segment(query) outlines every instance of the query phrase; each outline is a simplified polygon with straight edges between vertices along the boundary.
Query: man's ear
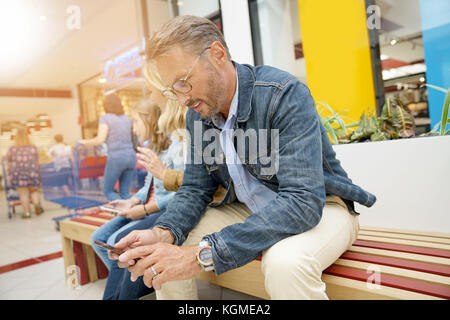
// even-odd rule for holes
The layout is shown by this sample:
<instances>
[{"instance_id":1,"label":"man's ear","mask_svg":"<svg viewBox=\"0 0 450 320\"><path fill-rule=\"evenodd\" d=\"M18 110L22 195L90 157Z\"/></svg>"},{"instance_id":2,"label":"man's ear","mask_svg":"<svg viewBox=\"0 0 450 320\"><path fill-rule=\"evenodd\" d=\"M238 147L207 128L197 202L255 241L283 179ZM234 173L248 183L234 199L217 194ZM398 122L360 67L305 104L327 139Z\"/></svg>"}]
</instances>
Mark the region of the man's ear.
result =
<instances>
[{"instance_id":1,"label":"man's ear","mask_svg":"<svg viewBox=\"0 0 450 320\"><path fill-rule=\"evenodd\" d=\"M218 41L216 41L211 44L209 52L208 58L213 65L217 68L221 69L225 64L227 60L228 60L226 51L222 44Z\"/></svg>"}]
</instances>

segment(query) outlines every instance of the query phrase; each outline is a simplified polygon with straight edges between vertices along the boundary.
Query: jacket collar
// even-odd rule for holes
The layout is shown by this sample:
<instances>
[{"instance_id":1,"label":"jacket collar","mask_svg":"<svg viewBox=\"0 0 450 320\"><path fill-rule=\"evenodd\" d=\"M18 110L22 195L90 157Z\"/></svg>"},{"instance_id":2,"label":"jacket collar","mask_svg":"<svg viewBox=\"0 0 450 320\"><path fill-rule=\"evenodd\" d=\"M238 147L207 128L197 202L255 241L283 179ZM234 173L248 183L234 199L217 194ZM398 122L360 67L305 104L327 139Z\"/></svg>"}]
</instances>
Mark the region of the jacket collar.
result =
<instances>
[{"instance_id":1,"label":"jacket collar","mask_svg":"<svg viewBox=\"0 0 450 320\"><path fill-rule=\"evenodd\" d=\"M249 118L251 111L251 101L254 84L255 81L253 72L250 66L246 65L242 65L234 61L232 61L237 70L239 86L238 99L237 122L246 122ZM212 121L210 117L206 119L202 119L203 122L208 125L212 125Z\"/></svg>"}]
</instances>

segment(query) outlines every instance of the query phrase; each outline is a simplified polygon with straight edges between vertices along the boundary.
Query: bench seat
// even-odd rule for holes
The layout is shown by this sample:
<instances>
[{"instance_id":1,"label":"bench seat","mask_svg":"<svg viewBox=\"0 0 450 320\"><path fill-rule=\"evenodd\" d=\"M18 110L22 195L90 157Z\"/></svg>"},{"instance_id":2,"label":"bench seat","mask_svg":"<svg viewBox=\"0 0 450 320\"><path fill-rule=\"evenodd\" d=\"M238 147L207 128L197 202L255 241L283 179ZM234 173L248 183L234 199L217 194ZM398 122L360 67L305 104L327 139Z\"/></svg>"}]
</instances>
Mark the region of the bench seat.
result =
<instances>
[{"instance_id":1,"label":"bench seat","mask_svg":"<svg viewBox=\"0 0 450 320\"><path fill-rule=\"evenodd\" d=\"M322 279L325 283L327 295L331 299L360 299L364 300L381 299L450 299L450 234L427 233L411 231L362 227L355 242L335 263L323 271ZM199 278L217 285L265 299L270 299L264 287L264 277L261 270L261 263L259 259L239 268L218 276L211 272L203 273Z\"/></svg>"},{"instance_id":2,"label":"bench seat","mask_svg":"<svg viewBox=\"0 0 450 320\"><path fill-rule=\"evenodd\" d=\"M349 249L332 265L323 271L322 279L326 285L326 292L330 299L361 299L365 300L380 299L450 299L450 234L422 232L365 227L361 227L357 239ZM95 254L90 244L91 235L96 229L114 217L111 213L97 211L78 218L61 221L60 227L63 244L64 263L67 271L68 266L75 264L74 244L81 243L86 257L86 271L81 270L82 276L89 281L96 281L98 277L98 261L96 262ZM264 287L264 277L261 270L261 261L258 259L244 266L217 276L212 272L203 273L198 278L214 284L264 299L270 299Z\"/></svg>"}]
</instances>

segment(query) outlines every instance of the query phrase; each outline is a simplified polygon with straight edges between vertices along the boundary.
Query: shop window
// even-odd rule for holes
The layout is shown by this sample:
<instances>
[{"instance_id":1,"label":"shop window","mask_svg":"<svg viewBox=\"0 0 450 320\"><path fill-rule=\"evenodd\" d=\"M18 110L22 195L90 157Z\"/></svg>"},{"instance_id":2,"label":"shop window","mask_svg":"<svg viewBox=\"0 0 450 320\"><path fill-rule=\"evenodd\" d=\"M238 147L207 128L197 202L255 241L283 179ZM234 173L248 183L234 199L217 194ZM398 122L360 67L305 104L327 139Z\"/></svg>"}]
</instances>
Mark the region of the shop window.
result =
<instances>
[{"instance_id":1,"label":"shop window","mask_svg":"<svg viewBox=\"0 0 450 320\"><path fill-rule=\"evenodd\" d=\"M99 118L105 113L103 106L104 98L109 94L116 94L121 100L125 114L131 116L131 108L141 100L149 95L149 91L146 85L141 70L143 63L141 53L141 48L137 45L107 60L102 67L103 72L96 75L78 85L78 90L80 102L80 115L79 124L81 125L83 138L92 138L97 135L98 123Z\"/></svg>"},{"instance_id":2,"label":"shop window","mask_svg":"<svg viewBox=\"0 0 450 320\"><path fill-rule=\"evenodd\" d=\"M303 83L307 82L305 61L302 48L302 41L298 10L298 0L283 0L279 1L263 0L249 0L249 10L252 33L255 65L270 65L289 72L299 78Z\"/></svg>"},{"instance_id":3,"label":"shop window","mask_svg":"<svg viewBox=\"0 0 450 320\"><path fill-rule=\"evenodd\" d=\"M219 30L223 31L223 25L220 8L220 0L184 0L182 1L176 1L176 15L191 15L208 18L215 23Z\"/></svg>"},{"instance_id":4,"label":"shop window","mask_svg":"<svg viewBox=\"0 0 450 320\"><path fill-rule=\"evenodd\" d=\"M393 100L399 98L414 116L416 125L416 135L430 131L430 117L428 103L428 89L423 85L427 82L426 75L427 66L425 62L424 45L422 31L420 0L376 0L371 2L377 7L380 17L380 23L379 30L369 30L369 32L377 31L378 35L379 56L374 58L380 60L382 84L377 89L378 95ZM385 102L381 101L378 105L379 107Z\"/></svg>"}]
</instances>

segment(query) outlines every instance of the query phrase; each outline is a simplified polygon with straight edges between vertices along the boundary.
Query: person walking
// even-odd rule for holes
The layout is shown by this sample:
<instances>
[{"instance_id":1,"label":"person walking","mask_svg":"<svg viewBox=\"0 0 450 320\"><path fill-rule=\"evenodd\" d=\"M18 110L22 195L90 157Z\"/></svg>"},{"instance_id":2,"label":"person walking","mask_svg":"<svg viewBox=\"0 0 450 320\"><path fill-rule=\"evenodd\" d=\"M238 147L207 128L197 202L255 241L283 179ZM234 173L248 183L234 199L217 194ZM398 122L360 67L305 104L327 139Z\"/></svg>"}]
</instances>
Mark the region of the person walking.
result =
<instances>
[{"instance_id":1,"label":"person walking","mask_svg":"<svg viewBox=\"0 0 450 320\"><path fill-rule=\"evenodd\" d=\"M26 128L19 128L14 139L14 145L8 149L7 159L11 184L12 188L16 189L19 194L20 201L24 211L22 218L31 218L30 207L30 196L34 207L36 215L40 215L44 211L40 204L39 188L41 185L41 179L40 175L38 149L32 143L30 139Z\"/></svg>"},{"instance_id":2,"label":"person walking","mask_svg":"<svg viewBox=\"0 0 450 320\"><path fill-rule=\"evenodd\" d=\"M103 104L106 114L99 119L98 135L94 138L80 140L79 143L84 146L97 146L106 143L107 147L107 161L105 166L103 191L106 198L110 201L121 199L128 199L130 196L130 186L133 178L136 161L136 153L133 146L132 137L132 121L124 112L122 104L118 96L114 95L107 95ZM119 181L119 195L114 191L114 187L117 181Z\"/></svg>"}]
</instances>

